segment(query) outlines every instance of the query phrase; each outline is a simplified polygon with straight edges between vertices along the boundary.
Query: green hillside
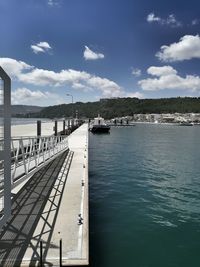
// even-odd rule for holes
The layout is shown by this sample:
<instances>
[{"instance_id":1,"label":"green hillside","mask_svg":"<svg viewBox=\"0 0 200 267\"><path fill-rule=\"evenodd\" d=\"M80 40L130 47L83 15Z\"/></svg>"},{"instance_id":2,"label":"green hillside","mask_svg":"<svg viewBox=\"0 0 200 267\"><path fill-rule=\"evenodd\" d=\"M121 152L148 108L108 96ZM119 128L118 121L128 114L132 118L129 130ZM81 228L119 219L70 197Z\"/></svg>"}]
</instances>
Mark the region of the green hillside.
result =
<instances>
[{"instance_id":1,"label":"green hillside","mask_svg":"<svg viewBox=\"0 0 200 267\"><path fill-rule=\"evenodd\" d=\"M116 117L127 116L127 115L131 116L134 114L141 113L145 114L150 113L173 113L177 112L182 113L188 113L192 112L196 113L200 113L200 98L183 97L185 98L177 97L179 98L148 99L126 98L109 99L105 99L95 102L91 102L85 103L79 102L72 104L65 104L47 107L39 111L41 112L28 114L29 117L54 118L65 117L71 117L73 112L74 116L77 110L79 117L92 118L99 114L106 119L108 119Z\"/></svg>"}]
</instances>

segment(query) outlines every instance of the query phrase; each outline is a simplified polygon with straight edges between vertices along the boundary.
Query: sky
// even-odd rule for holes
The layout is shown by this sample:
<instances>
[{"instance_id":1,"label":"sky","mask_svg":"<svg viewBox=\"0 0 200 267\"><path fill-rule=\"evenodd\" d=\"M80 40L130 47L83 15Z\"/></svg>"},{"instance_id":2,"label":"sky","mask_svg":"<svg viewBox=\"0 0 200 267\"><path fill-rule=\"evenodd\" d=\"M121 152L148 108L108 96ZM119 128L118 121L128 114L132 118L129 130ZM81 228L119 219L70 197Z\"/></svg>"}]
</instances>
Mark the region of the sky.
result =
<instances>
[{"instance_id":1,"label":"sky","mask_svg":"<svg viewBox=\"0 0 200 267\"><path fill-rule=\"evenodd\" d=\"M0 65L10 76L12 80L12 104L22 104L44 106L54 105L72 102L72 96L74 102L80 102L97 101L101 98L122 97L154 98L191 96L200 97L200 2L196 0L176 0L172 1L162 0L8 0L0 0Z\"/></svg>"}]
</instances>

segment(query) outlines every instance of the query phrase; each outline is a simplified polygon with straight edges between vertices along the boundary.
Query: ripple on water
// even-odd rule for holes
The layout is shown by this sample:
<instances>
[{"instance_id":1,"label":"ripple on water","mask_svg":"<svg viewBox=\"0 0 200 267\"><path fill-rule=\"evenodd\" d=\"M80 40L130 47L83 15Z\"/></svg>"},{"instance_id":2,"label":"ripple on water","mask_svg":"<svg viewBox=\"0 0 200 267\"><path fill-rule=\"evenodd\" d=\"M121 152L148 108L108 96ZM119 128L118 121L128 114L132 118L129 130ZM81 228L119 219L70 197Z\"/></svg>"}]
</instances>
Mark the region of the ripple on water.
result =
<instances>
[{"instance_id":1,"label":"ripple on water","mask_svg":"<svg viewBox=\"0 0 200 267\"><path fill-rule=\"evenodd\" d=\"M200 242L200 232L199 228L200 218L200 166L198 162L200 150L200 127L188 127L162 126L138 125L129 129L112 128L110 135L90 135L90 219L91 239L90 243L91 249L92 266L108 266L165 267L177 267L200 266L199 252Z\"/></svg>"}]
</instances>

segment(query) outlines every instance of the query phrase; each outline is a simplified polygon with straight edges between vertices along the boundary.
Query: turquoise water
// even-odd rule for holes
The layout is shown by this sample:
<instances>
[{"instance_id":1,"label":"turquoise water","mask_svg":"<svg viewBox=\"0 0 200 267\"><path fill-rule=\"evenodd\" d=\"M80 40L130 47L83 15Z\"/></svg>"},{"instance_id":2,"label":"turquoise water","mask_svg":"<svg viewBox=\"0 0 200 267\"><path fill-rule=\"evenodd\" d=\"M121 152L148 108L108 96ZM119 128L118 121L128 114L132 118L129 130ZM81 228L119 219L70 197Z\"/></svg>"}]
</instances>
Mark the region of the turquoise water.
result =
<instances>
[{"instance_id":1,"label":"turquoise water","mask_svg":"<svg viewBox=\"0 0 200 267\"><path fill-rule=\"evenodd\" d=\"M145 267L193 267L200 266L200 145L200 126L188 127L181 126L137 124L134 128L111 128L111 135L96 135L90 134L90 262L92 267L122 266Z\"/></svg>"}]
</instances>

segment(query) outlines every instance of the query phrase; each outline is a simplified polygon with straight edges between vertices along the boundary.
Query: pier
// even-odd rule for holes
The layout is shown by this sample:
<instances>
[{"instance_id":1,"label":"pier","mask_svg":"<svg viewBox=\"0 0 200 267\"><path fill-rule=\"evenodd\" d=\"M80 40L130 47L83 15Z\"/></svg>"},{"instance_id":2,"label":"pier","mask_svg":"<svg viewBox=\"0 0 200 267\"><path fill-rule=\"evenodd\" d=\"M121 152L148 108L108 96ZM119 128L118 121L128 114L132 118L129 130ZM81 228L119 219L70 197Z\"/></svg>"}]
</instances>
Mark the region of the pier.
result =
<instances>
[{"instance_id":1,"label":"pier","mask_svg":"<svg viewBox=\"0 0 200 267\"><path fill-rule=\"evenodd\" d=\"M88 124L83 124L68 136L52 136L46 139L42 137L29 138L23 141L13 140L13 148L16 144L19 150L14 150L12 165L11 215L8 221L3 226L0 232L0 266L6 266L10 267L19 266L51 266L88 265L89 261L88 242ZM19 143L21 145L21 155L20 153Z\"/></svg>"}]
</instances>

